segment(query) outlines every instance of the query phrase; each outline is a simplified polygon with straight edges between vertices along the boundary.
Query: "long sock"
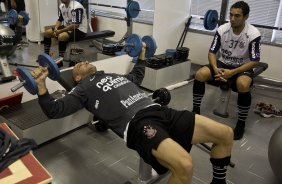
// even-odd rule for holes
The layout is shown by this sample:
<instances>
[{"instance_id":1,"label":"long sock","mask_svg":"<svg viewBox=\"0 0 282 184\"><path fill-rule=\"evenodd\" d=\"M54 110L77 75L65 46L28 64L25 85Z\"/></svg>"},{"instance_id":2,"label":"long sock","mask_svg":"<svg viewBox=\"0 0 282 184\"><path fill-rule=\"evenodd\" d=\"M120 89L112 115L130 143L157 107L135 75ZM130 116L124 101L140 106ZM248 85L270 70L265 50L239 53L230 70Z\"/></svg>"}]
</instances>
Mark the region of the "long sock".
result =
<instances>
[{"instance_id":1,"label":"long sock","mask_svg":"<svg viewBox=\"0 0 282 184\"><path fill-rule=\"evenodd\" d=\"M205 92L205 82L201 82L195 79L194 81L193 88L193 109L192 111L198 114L200 114L200 108L203 96L204 96Z\"/></svg>"},{"instance_id":2,"label":"long sock","mask_svg":"<svg viewBox=\"0 0 282 184\"><path fill-rule=\"evenodd\" d=\"M67 43L69 42L65 41L59 41L58 45L59 53L59 57L64 57L65 52L67 47Z\"/></svg>"},{"instance_id":3,"label":"long sock","mask_svg":"<svg viewBox=\"0 0 282 184\"><path fill-rule=\"evenodd\" d=\"M229 157L221 158L210 158L210 160L213 166L213 178L211 184L226 184L226 177L227 167L230 162L231 156L227 156Z\"/></svg>"},{"instance_id":4,"label":"long sock","mask_svg":"<svg viewBox=\"0 0 282 184\"><path fill-rule=\"evenodd\" d=\"M238 93L237 105L238 109L238 120L237 124L238 126L240 125L244 126L245 124L245 122L247 118L251 103L251 94L250 92L246 92L244 93Z\"/></svg>"},{"instance_id":5,"label":"long sock","mask_svg":"<svg viewBox=\"0 0 282 184\"><path fill-rule=\"evenodd\" d=\"M49 55L50 50L51 46L51 38L48 38L44 37L44 52Z\"/></svg>"}]
</instances>

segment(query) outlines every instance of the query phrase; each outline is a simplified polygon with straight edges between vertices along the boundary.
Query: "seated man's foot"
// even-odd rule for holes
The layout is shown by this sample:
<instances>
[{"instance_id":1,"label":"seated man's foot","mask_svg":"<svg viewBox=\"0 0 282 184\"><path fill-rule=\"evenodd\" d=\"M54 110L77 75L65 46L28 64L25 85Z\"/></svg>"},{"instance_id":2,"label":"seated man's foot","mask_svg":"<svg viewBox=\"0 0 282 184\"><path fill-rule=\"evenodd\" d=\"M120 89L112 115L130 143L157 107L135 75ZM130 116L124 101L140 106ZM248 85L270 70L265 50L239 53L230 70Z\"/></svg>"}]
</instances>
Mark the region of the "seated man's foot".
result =
<instances>
[{"instance_id":1,"label":"seated man's foot","mask_svg":"<svg viewBox=\"0 0 282 184\"><path fill-rule=\"evenodd\" d=\"M73 55L77 55L82 53L85 51L81 48L72 48L71 51L72 56Z\"/></svg>"},{"instance_id":2,"label":"seated man's foot","mask_svg":"<svg viewBox=\"0 0 282 184\"><path fill-rule=\"evenodd\" d=\"M233 131L234 131L234 140L239 140L243 137L245 129L245 126L243 125L238 125L238 123Z\"/></svg>"}]
</instances>

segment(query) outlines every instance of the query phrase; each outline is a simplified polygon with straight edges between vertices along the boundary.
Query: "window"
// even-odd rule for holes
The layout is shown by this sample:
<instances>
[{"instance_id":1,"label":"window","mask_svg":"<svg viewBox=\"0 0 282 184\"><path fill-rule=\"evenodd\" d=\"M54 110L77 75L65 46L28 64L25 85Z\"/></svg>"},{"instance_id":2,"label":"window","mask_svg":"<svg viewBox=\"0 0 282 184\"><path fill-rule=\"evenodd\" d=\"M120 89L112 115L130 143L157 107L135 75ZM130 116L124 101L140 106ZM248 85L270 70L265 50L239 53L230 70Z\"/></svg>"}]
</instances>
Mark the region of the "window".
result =
<instances>
[{"instance_id":1,"label":"window","mask_svg":"<svg viewBox=\"0 0 282 184\"><path fill-rule=\"evenodd\" d=\"M250 8L250 15L248 21L249 23L254 24L274 27L278 27L282 26L282 18L280 13L281 9L280 0L244 0L249 4ZM199 17L204 17L207 10L212 9L217 10L220 15L221 3L223 2L220 0L192 0L191 9L191 14L193 18L191 24L190 28L200 30L205 30L203 24L203 20L199 19ZM262 28L258 28L261 33L263 42L269 42L282 44L282 31ZM229 17L229 10L232 4L236 3L236 0L229 0L228 3L226 19L230 18Z\"/></svg>"}]
</instances>

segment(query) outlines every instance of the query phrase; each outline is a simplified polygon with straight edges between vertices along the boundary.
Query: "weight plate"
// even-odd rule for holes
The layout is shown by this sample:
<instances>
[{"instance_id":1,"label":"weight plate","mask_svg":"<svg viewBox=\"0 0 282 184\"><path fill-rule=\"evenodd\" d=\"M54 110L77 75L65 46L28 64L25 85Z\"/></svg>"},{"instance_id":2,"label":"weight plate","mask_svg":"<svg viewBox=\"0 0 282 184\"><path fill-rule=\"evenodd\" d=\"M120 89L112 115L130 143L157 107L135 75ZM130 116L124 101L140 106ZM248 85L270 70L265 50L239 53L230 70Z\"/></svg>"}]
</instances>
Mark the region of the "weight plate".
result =
<instances>
[{"instance_id":1,"label":"weight plate","mask_svg":"<svg viewBox=\"0 0 282 184\"><path fill-rule=\"evenodd\" d=\"M132 2L129 2L126 9L128 19L129 18L136 18L139 14L140 8L139 3L135 1L130 1Z\"/></svg>"},{"instance_id":2,"label":"weight plate","mask_svg":"<svg viewBox=\"0 0 282 184\"><path fill-rule=\"evenodd\" d=\"M56 81L57 80L60 78L60 72L58 66L52 57L51 57L47 54L45 53L38 56L38 61L39 65L43 67L47 67L49 72L48 78L49 77L51 79Z\"/></svg>"},{"instance_id":3,"label":"weight plate","mask_svg":"<svg viewBox=\"0 0 282 184\"><path fill-rule=\"evenodd\" d=\"M23 17L23 25L26 26L29 22L30 18L29 20L29 16L27 12L25 11L20 11L19 14L20 15Z\"/></svg>"},{"instance_id":4,"label":"weight plate","mask_svg":"<svg viewBox=\"0 0 282 184\"><path fill-rule=\"evenodd\" d=\"M127 38L125 46L125 50L128 54L129 56L134 57L139 56L140 53L142 49L142 41L140 36L136 34L133 34L131 35Z\"/></svg>"},{"instance_id":5,"label":"weight plate","mask_svg":"<svg viewBox=\"0 0 282 184\"><path fill-rule=\"evenodd\" d=\"M151 36L144 36L142 39L142 40L146 45L146 50L145 57L148 58L153 57L156 51L157 47L156 43L153 37Z\"/></svg>"},{"instance_id":6,"label":"weight plate","mask_svg":"<svg viewBox=\"0 0 282 184\"><path fill-rule=\"evenodd\" d=\"M18 14L16 10L12 9L7 12L7 17L9 24L14 25L16 25L18 21Z\"/></svg>"},{"instance_id":7,"label":"weight plate","mask_svg":"<svg viewBox=\"0 0 282 184\"><path fill-rule=\"evenodd\" d=\"M218 21L218 14L216 10L209 10L206 14L204 20L204 25L207 30L214 30L216 28Z\"/></svg>"},{"instance_id":8,"label":"weight plate","mask_svg":"<svg viewBox=\"0 0 282 184\"><path fill-rule=\"evenodd\" d=\"M21 67L18 67L17 70L17 72L19 76L20 81L25 81L24 86L27 91L33 95L37 94L38 90L38 87L33 77L29 71L25 68Z\"/></svg>"}]
</instances>

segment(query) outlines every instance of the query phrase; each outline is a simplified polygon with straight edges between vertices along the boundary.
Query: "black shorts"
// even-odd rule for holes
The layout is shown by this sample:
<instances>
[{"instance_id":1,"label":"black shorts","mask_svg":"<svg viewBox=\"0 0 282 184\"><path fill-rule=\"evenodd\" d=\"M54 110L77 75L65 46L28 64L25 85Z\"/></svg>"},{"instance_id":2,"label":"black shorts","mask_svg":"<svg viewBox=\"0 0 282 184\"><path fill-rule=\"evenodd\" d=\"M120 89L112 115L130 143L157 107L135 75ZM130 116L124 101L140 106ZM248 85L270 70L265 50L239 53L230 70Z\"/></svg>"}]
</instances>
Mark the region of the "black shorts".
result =
<instances>
[{"instance_id":1,"label":"black shorts","mask_svg":"<svg viewBox=\"0 0 282 184\"><path fill-rule=\"evenodd\" d=\"M161 165L157 160L152 154L152 149L157 150L158 146L163 140L167 138L171 138L179 144L188 152L190 152L192 146L191 143L193 135L195 123L195 114L191 112L187 111L179 111L166 107L162 107L155 105L139 111L132 120L129 125L127 136L127 146L132 149L137 151L144 161L150 165L158 174L162 174L167 173L168 169Z\"/></svg>"},{"instance_id":2,"label":"black shorts","mask_svg":"<svg viewBox=\"0 0 282 184\"><path fill-rule=\"evenodd\" d=\"M77 41L81 40L85 37L86 33L83 32L78 29L73 30L75 31L69 31L67 32L69 36L69 40L67 41ZM64 27L64 26L60 26L59 29L65 28ZM54 31L54 28L51 29Z\"/></svg>"},{"instance_id":3,"label":"black shorts","mask_svg":"<svg viewBox=\"0 0 282 184\"><path fill-rule=\"evenodd\" d=\"M243 72L235 75L228 79L227 82L228 86L234 91L237 92L238 90L237 91L236 79L240 76L244 75L249 76L252 80L254 77L254 72L253 70L250 70ZM215 73L211 65L209 63L208 65L204 65L206 66L210 69L211 73L212 81L212 83L219 86L223 82L219 81L215 81L214 74L215 76ZM218 60L217 61L217 68L231 69L235 69L234 68L227 65Z\"/></svg>"}]
</instances>

